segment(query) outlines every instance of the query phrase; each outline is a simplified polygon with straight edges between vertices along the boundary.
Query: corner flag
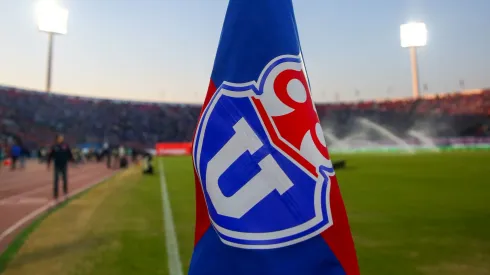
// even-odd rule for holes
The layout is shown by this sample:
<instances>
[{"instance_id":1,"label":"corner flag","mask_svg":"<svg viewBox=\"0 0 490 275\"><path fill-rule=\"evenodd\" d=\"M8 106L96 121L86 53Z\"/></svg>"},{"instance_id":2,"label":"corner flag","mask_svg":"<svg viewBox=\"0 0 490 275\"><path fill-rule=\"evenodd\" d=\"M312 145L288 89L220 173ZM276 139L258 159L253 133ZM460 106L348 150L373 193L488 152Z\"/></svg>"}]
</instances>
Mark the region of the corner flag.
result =
<instances>
[{"instance_id":1,"label":"corner flag","mask_svg":"<svg viewBox=\"0 0 490 275\"><path fill-rule=\"evenodd\" d=\"M359 274L355 250L343 202L315 108L311 98L309 82L304 64L291 0L230 0L221 36L208 91L195 134L192 152L196 183L196 224L194 253L190 265L189 275L262 275Z\"/></svg>"}]
</instances>

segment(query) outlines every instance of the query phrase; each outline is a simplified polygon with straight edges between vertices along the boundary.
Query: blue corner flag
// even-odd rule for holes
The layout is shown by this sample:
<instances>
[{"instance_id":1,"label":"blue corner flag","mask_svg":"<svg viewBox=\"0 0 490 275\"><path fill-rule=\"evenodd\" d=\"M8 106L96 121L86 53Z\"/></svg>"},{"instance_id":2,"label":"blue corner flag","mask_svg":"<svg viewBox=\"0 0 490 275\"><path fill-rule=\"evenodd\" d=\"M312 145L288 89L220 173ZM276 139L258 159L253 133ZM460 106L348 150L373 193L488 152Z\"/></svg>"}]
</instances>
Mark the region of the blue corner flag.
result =
<instances>
[{"instance_id":1,"label":"blue corner flag","mask_svg":"<svg viewBox=\"0 0 490 275\"><path fill-rule=\"evenodd\" d=\"M312 101L309 83L303 60L293 8L292 0L230 0L221 36L208 91L195 134L192 152L196 183L196 218L195 247L190 266L189 275L282 275L339 274L358 275L359 271L353 242L343 202L315 107Z\"/></svg>"}]
</instances>

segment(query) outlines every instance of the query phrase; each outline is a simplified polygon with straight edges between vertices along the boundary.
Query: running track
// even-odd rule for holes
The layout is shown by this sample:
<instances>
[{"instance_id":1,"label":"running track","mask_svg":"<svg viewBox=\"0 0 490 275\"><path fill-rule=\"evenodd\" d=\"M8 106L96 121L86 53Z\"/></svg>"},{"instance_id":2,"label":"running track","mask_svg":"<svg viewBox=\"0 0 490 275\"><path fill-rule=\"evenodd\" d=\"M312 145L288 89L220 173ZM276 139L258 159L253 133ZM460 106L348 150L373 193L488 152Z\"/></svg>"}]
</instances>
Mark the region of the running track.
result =
<instances>
[{"instance_id":1,"label":"running track","mask_svg":"<svg viewBox=\"0 0 490 275\"><path fill-rule=\"evenodd\" d=\"M11 171L6 167L0 168L0 253L4 251L17 233L21 230L40 214L52 207L55 203L52 198L53 174L52 167L49 171L45 164L39 164L36 162L27 162L25 170ZM105 163L91 163L69 167L68 174L68 183L70 195L74 195L112 175L115 171L106 168ZM60 180L59 187L60 198L62 198L62 183Z\"/></svg>"}]
</instances>

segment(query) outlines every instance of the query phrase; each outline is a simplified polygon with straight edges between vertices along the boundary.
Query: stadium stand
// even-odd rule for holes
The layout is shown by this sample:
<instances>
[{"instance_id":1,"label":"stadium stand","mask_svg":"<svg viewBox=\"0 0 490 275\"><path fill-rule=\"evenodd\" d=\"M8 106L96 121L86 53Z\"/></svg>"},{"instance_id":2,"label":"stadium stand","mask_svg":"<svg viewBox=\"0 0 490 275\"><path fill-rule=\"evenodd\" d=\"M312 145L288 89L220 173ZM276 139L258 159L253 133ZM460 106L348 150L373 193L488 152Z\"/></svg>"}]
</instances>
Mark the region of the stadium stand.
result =
<instances>
[{"instance_id":1,"label":"stadium stand","mask_svg":"<svg viewBox=\"0 0 490 275\"><path fill-rule=\"evenodd\" d=\"M21 139L25 145L32 150L51 143L55 133L60 132L64 133L68 142L72 144L110 142L138 148L152 148L156 142L182 142L191 140L200 110L201 106L193 105L133 102L79 97L24 90L11 87L0 87L0 141L4 142L9 138ZM490 89L425 97L417 100L407 99L376 101L369 101L354 103L316 104L320 119L339 137L346 137L355 127L353 123L356 118L363 117L381 125L398 135L403 136L405 131L421 124L430 125L431 137L489 136L490 114Z\"/></svg>"},{"instance_id":2,"label":"stadium stand","mask_svg":"<svg viewBox=\"0 0 490 275\"><path fill-rule=\"evenodd\" d=\"M316 106L321 120L340 138L347 136L355 129L354 122L356 118L362 117L381 125L401 137L405 136L407 131L414 128L422 129L426 132L430 132L430 136L434 138L471 136L476 137L489 136L490 114L490 89L465 92L425 97L418 99L402 99L353 103L329 104L320 104Z\"/></svg>"}]
</instances>

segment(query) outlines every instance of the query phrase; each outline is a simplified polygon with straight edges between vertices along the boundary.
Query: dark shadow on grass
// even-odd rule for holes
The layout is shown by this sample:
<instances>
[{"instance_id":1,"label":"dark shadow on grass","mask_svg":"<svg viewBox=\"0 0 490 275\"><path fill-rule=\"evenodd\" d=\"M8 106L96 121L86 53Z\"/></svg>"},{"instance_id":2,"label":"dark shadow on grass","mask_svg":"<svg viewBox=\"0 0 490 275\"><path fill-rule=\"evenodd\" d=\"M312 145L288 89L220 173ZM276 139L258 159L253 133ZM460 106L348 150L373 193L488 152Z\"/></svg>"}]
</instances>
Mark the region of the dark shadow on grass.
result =
<instances>
[{"instance_id":1,"label":"dark shadow on grass","mask_svg":"<svg viewBox=\"0 0 490 275\"><path fill-rule=\"evenodd\" d=\"M335 172L344 172L355 171L360 169L360 167L355 165L347 165L346 167L342 168L335 169Z\"/></svg>"}]
</instances>

